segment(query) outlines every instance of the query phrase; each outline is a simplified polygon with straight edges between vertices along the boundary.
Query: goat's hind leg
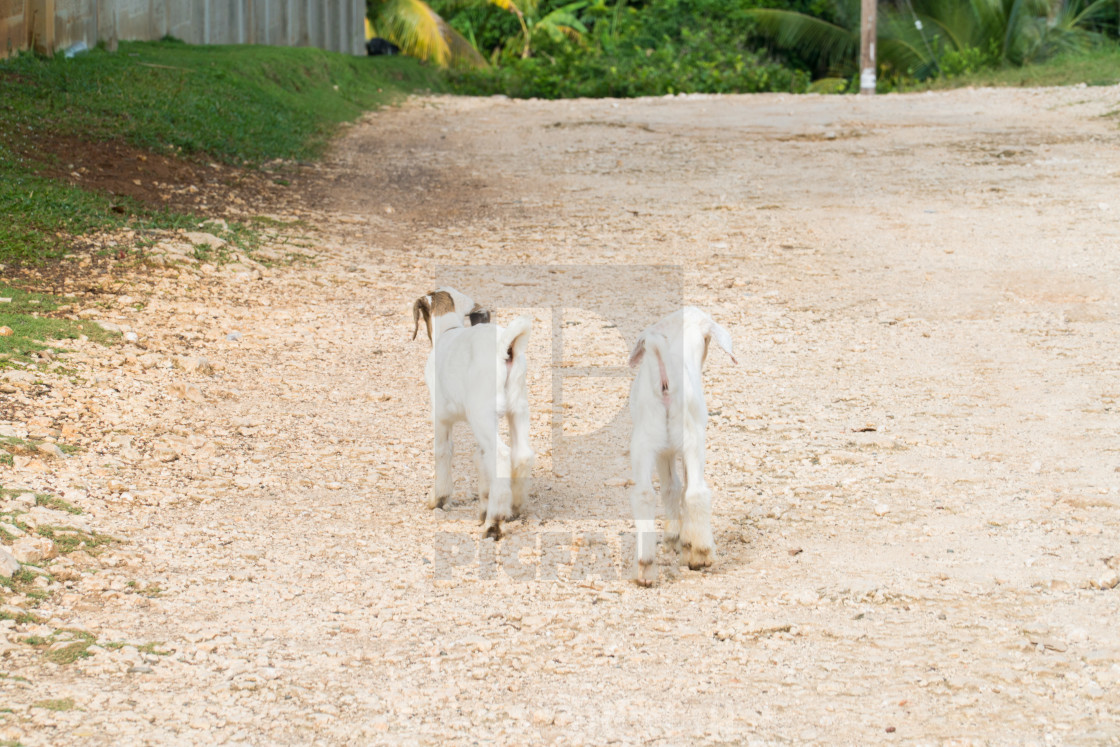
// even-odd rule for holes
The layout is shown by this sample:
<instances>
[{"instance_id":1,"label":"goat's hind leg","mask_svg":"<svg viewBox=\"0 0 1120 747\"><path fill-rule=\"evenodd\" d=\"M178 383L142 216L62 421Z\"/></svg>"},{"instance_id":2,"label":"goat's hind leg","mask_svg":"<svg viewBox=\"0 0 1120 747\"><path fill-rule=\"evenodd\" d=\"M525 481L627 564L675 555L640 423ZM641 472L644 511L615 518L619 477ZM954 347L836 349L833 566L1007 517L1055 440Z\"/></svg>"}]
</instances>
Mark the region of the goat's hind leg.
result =
<instances>
[{"instance_id":1,"label":"goat's hind leg","mask_svg":"<svg viewBox=\"0 0 1120 747\"><path fill-rule=\"evenodd\" d=\"M714 554L714 540L711 528L711 492L705 484L704 475L704 447L702 442L689 447L687 443L683 455L686 485L683 497L683 519L681 529L682 558L693 571L712 565Z\"/></svg>"},{"instance_id":2,"label":"goat's hind leg","mask_svg":"<svg viewBox=\"0 0 1120 747\"><path fill-rule=\"evenodd\" d=\"M676 552L680 552L680 522L682 487L676 455L670 452L659 455L657 465L660 484L660 493L666 516L666 522L664 538L664 544Z\"/></svg>"},{"instance_id":3,"label":"goat's hind leg","mask_svg":"<svg viewBox=\"0 0 1120 747\"><path fill-rule=\"evenodd\" d=\"M535 455L529 442L529 419L527 411L510 413L507 417L510 431L511 451L511 515L514 519L521 515L524 499L528 496L530 481Z\"/></svg>"},{"instance_id":4,"label":"goat's hind leg","mask_svg":"<svg viewBox=\"0 0 1120 747\"><path fill-rule=\"evenodd\" d=\"M474 460L478 475L478 494L480 511L479 520L481 524L485 519L490 490L490 485L488 473L484 466L481 447L476 446L474 453Z\"/></svg>"},{"instance_id":5,"label":"goat's hind leg","mask_svg":"<svg viewBox=\"0 0 1120 747\"><path fill-rule=\"evenodd\" d=\"M634 580L639 586L651 587L657 578L656 555L657 537L655 521L656 499L652 484L653 454L637 452L632 443L631 450L633 488L631 492L631 504L635 520L636 538L635 569Z\"/></svg>"},{"instance_id":6,"label":"goat's hind leg","mask_svg":"<svg viewBox=\"0 0 1120 747\"><path fill-rule=\"evenodd\" d=\"M484 536L491 536L497 539L501 537L501 522L508 520L512 514L510 482L510 449L501 439L498 430L496 413L490 416L471 420L470 424L479 446L479 458L480 474L489 488L485 515L483 516Z\"/></svg>"},{"instance_id":7,"label":"goat's hind leg","mask_svg":"<svg viewBox=\"0 0 1120 747\"><path fill-rule=\"evenodd\" d=\"M434 484L429 496L429 508L433 509L443 507L453 492L453 480L452 469L453 457L452 424L437 422L434 425L434 457L435 475Z\"/></svg>"}]
</instances>

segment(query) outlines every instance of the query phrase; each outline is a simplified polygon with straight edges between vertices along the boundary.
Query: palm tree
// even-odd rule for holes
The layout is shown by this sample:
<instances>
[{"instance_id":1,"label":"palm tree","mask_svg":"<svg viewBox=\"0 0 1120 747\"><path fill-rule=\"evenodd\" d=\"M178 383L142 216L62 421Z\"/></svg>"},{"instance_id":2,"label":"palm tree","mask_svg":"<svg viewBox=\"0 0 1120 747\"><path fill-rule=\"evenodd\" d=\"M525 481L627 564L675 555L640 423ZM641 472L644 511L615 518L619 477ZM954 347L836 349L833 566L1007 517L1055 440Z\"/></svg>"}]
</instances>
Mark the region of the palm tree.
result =
<instances>
[{"instance_id":1,"label":"palm tree","mask_svg":"<svg viewBox=\"0 0 1120 747\"><path fill-rule=\"evenodd\" d=\"M406 54L432 62L442 67L455 66L486 67L486 61L470 42L455 30L423 0L367 0L367 13L375 32L397 45ZM513 13L519 20L528 49L529 34L522 11L514 0L482 0L501 9Z\"/></svg>"},{"instance_id":2,"label":"palm tree","mask_svg":"<svg viewBox=\"0 0 1120 747\"><path fill-rule=\"evenodd\" d=\"M901 0L881 12L877 43L879 66L896 73L910 75L922 79L943 73L942 61L948 56L968 57L980 64L1020 65L1045 59L1061 51L1082 48L1092 42L1095 35L1085 29L1116 0ZM834 0L836 23L792 11L760 8L749 12L755 19L762 34L770 38L776 47L799 53L816 67L818 74L847 78L856 73L859 44L859 0Z\"/></svg>"},{"instance_id":3,"label":"palm tree","mask_svg":"<svg viewBox=\"0 0 1120 747\"><path fill-rule=\"evenodd\" d=\"M772 8L760 8L751 10L746 13L755 20L762 35L770 38L777 48L796 52L815 68L816 76L848 77L857 67L855 57L859 50L859 26L860 0L833 0L834 22L799 12Z\"/></svg>"},{"instance_id":4,"label":"palm tree","mask_svg":"<svg viewBox=\"0 0 1120 747\"><path fill-rule=\"evenodd\" d=\"M1085 49L1099 36L1086 28L1116 0L972 0L960 4L944 0L914 0L913 4L906 3L906 11L896 10L886 15L886 24L879 32L898 46L898 58L908 58L907 65L919 79L942 73L942 60L948 56L971 56L992 65L1021 65L1044 60L1062 52Z\"/></svg>"}]
</instances>

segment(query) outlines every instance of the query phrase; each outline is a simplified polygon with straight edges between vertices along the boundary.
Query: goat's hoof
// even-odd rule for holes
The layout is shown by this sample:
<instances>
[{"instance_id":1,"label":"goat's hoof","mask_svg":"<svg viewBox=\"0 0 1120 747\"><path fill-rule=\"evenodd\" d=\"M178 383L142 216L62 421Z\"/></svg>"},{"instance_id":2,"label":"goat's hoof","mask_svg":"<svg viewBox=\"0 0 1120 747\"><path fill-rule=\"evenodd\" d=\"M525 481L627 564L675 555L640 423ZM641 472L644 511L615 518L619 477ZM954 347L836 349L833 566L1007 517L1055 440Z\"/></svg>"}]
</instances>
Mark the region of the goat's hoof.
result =
<instances>
[{"instance_id":1,"label":"goat's hoof","mask_svg":"<svg viewBox=\"0 0 1120 747\"><path fill-rule=\"evenodd\" d=\"M442 508L447 502L450 496L449 495L437 496L434 489L429 492L428 505L430 509Z\"/></svg>"},{"instance_id":2,"label":"goat's hoof","mask_svg":"<svg viewBox=\"0 0 1120 747\"><path fill-rule=\"evenodd\" d=\"M636 572L633 580L639 586L646 588L652 587L657 578L657 566L652 562L638 562Z\"/></svg>"},{"instance_id":3,"label":"goat's hoof","mask_svg":"<svg viewBox=\"0 0 1120 747\"><path fill-rule=\"evenodd\" d=\"M492 538L496 541L502 538L501 523L502 519L498 518L493 518L486 521L483 534L484 538Z\"/></svg>"},{"instance_id":4,"label":"goat's hoof","mask_svg":"<svg viewBox=\"0 0 1120 747\"><path fill-rule=\"evenodd\" d=\"M700 570L711 566L713 561L713 553L712 548L698 548L691 545L685 553L685 560L692 571Z\"/></svg>"}]
</instances>

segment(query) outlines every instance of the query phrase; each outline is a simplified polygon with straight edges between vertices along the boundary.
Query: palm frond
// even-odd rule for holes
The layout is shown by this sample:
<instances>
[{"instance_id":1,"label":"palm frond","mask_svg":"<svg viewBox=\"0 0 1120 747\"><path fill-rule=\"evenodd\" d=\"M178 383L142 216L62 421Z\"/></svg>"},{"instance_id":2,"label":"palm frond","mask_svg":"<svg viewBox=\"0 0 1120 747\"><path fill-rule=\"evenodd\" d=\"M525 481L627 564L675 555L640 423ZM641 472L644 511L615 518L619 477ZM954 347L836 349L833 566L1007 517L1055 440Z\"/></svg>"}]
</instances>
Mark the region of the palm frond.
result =
<instances>
[{"instance_id":1,"label":"palm frond","mask_svg":"<svg viewBox=\"0 0 1120 747\"><path fill-rule=\"evenodd\" d=\"M845 78L820 78L809 85L806 92L820 94L838 94L843 93L847 88L850 82Z\"/></svg>"},{"instance_id":2,"label":"palm frond","mask_svg":"<svg viewBox=\"0 0 1120 747\"><path fill-rule=\"evenodd\" d=\"M554 41L559 42L566 38L578 42L587 31L587 27L579 19L576 12L588 4L581 0L555 9L537 21L533 27L534 31L542 30Z\"/></svg>"},{"instance_id":3,"label":"palm frond","mask_svg":"<svg viewBox=\"0 0 1120 747\"><path fill-rule=\"evenodd\" d=\"M1087 22L1092 21L1116 4L1115 0L1097 0L1087 5L1084 9L1080 9L1081 2L1072 2L1063 7L1063 12L1069 15L1067 22L1070 28L1078 27Z\"/></svg>"},{"instance_id":4,"label":"palm frond","mask_svg":"<svg viewBox=\"0 0 1120 747\"><path fill-rule=\"evenodd\" d=\"M775 9L753 9L745 12L756 21L761 32L772 39L776 46L794 51L816 60L830 69L840 64L850 68L855 66L854 56L858 46L858 32L798 12Z\"/></svg>"},{"instance_id":5,"label":"palm frond","mask_svg":"<svg viewBox=\"0 0 1120 747\"><path fill-rule=\"evenodd\" d=\"M938 63L932 47L913 35L894 35L889 32L885 35L880 33L878 52L878 63L884 67L892 69L899 73L909 74L919 79L924 79L936 74L938 70Z\"/></svg>"},{"instance_id":6,"label":"palm frond","mask_svg":"<svg viewBox=\"0 0 1120 747\"><path fill-rule=\"evenodd\" d=\"M450 52L451 66L482 68L489 67L486 59L480 54L475 46L466 38L445 24L446 31L449 32L446 39Z\"/></svg>"},{"instance_id":7,"label":"palm frond","mask_svg":"<svg viewBox=\"0 0 1120 747\"><path fill-rule=\"evenodd\" d=\"M401 48L404 53L432 62L442 67L465 64L476 66L486 66L485 61L469 42L448 25L435 11L422 0L387 0L381 5L374 26L388 39Z\"/></svg>"}]
</instances>

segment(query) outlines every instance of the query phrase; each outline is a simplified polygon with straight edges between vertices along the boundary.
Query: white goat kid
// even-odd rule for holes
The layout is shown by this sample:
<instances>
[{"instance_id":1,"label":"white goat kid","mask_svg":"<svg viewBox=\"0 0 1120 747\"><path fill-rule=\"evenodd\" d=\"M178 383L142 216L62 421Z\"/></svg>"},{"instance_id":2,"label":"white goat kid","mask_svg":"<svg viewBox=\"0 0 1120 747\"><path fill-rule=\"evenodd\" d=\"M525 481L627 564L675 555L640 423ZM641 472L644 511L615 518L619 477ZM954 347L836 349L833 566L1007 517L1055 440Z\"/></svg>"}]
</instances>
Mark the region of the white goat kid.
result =
<instances>
[{"instance_id":1,"label":"white goat kid","mask_svg":"<svg viewBox=\"0 0 1120 747\"><path fill-rule=\"evenodd\" d=\"M447 287L416 300L413 311L417 329L422 315L431 330L433 345L424 373L431 397L434 438L435 479L429 502L430 508L442 507L453 492L452 462L453 458L452 428L456 422L467 421L478 445L474 458L479 471L479 497L482 505L481 518L486 536L501 537L501 522L517 516L527 494L535 455L529 443L529 423L526 350L531 332L532 316L518 316L508 328L475 320L470 327L463 327L464 310L476 309L474 319L488 313L478 308L467 296ZM507 418L512 448L504 443L499 432L499 419Z\"/></svg>"},{"instance_id":2,"label":"white goat kid","mask_svg":"<svg viewBox=\"0 0 1120 747\"><path fill-rule=\"evenodd\" d=\"M651 586L657 576L654 564L656 545L655 513L656 503L652 482L652 470L657 469L666 516L665 543L681 551L685 562L694 570L712 565L714 545L711 529L711 493L704 481L705 433L708 414L700 375L712 338L735 362L730 334L701 309L689 306L669 315L647 328L638 338L630 357L630 367L639 367L631 386L630 403L633 427L630 449L633 483L631 498L637 533L635 581L644 586ZM683 482L677 459L683 463Z\"/></svg>"}]
</instances>

